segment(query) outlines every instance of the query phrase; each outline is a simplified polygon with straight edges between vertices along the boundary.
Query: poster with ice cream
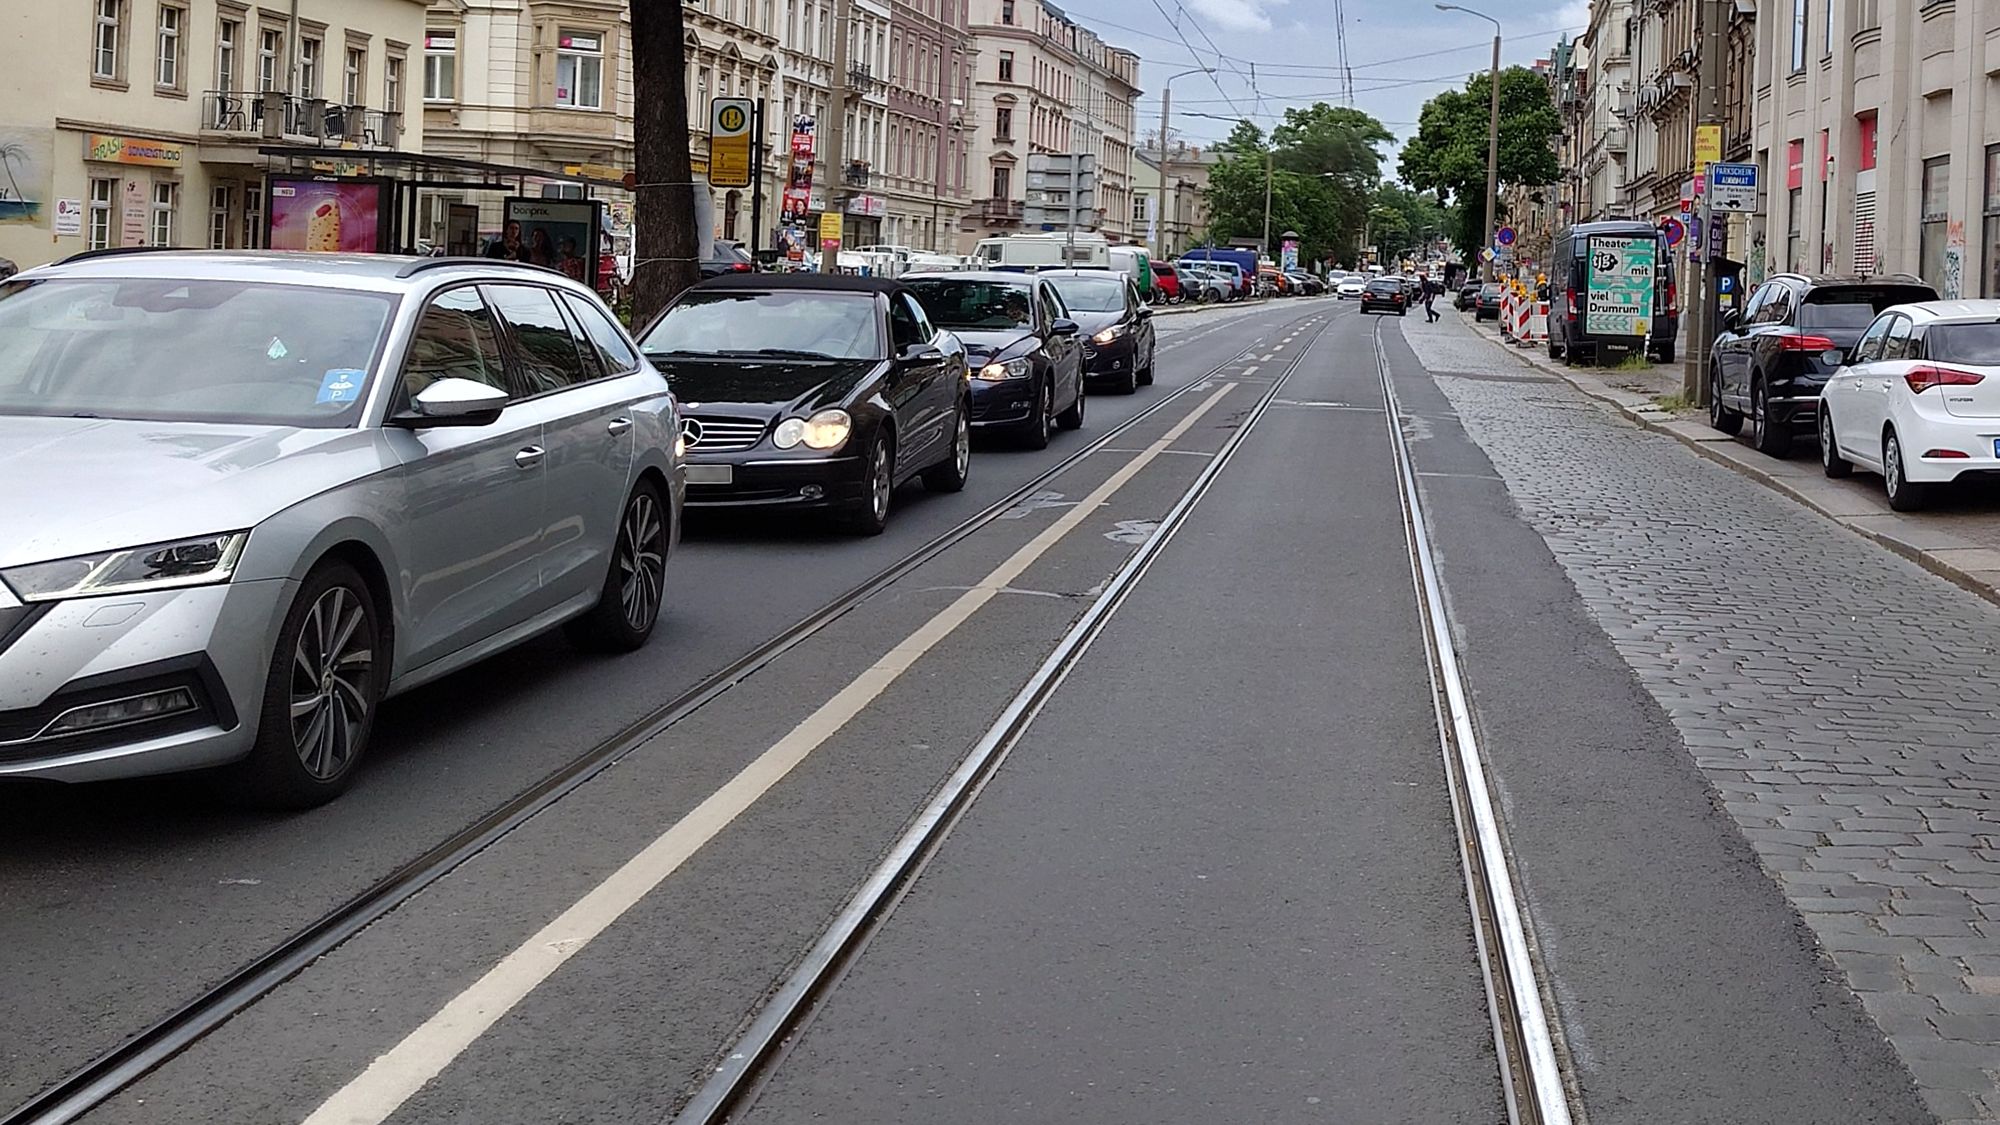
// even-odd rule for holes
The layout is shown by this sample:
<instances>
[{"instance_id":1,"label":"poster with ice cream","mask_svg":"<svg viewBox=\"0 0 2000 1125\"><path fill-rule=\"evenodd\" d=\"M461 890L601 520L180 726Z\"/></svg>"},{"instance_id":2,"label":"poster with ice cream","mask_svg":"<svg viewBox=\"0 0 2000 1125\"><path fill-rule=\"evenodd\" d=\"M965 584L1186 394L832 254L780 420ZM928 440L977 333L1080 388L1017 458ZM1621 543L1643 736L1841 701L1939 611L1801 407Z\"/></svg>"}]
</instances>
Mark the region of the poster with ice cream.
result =
<instances>
[{"instance_id":1,"label":"poster with ice cream","mask_svg":"<svg viewBox=\"0 0 2000 1125\"><path fill-rule=\"evenodd\" d=\"M269 178L269 248L275 250L372 253L385 251L386 224L382 221L389 187L383 180L288 177Z\"/></svg>"}]
</instances>

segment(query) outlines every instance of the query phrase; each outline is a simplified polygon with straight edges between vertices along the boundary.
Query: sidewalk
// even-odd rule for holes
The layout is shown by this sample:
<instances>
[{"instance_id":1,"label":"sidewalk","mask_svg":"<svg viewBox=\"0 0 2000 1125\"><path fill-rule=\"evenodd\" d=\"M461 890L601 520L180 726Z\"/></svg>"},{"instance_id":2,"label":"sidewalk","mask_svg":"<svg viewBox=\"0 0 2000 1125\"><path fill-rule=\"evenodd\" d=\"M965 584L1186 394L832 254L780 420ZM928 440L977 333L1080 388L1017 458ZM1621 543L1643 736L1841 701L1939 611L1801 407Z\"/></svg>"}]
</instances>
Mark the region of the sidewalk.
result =
<instances>
[{"instance_id":1,"label":"sidewalk","mask_svg":"<svg viewBox=\"0 0 2000 1125\"><path fill-rule=\"evenodd\" d=\"M2000 603L2000 484L1969 484L1945 491L1930 511L1905 515L1890 510L1878 476L1863 472L1846 481L1825 478L1809 441L1799 441L1791 458L1782 460L1757 453L1743 437L1732 438L1710 428L1700 411L1668 409L1682 392L1680 363L1633 369L1571 368L1548 357L1542 344L1525 347L1501 340L1497 330L1456 316L1451 323L1460 331L1481 337L1530 367L1557 375L1588 396L1608 404L1639 425L1673 436L1696 451L1810 507L1833 520L1993 602Z\"/></svg>"}]
</instances>

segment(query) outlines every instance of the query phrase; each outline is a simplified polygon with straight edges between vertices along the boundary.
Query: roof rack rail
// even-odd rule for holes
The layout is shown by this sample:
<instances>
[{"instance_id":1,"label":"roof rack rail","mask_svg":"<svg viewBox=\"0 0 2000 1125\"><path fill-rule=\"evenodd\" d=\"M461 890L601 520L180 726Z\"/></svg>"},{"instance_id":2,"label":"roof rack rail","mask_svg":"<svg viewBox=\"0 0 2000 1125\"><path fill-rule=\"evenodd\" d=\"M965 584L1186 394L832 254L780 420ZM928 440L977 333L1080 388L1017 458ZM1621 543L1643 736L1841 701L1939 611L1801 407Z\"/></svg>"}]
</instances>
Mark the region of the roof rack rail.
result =
<instances>
[{"instance_id":1,"label":"roof rack rail","mask_svg":"<svg viewBox=\"0 0 2000 1125\"><path fill-rule=\"evenodd\" d=\"M396 275L400 279L405 279L427 270L442 268L477 266L482 268L509 267L561 274L560 270L539 264L473 256L457 255L419 258L403 266Z\"/></svg>"},{"instance_id":2,"label":"roof rack rail","mask_svg":"<svg viewBox=\"0 0 2000 1125\"><path fill-rule=\"evenodd\" d=\"M56 264L66 265L71 263L107 257L130 255L134 254L167 252L182 249L177 247L133 246L131 247L111 247L82 251L66 257Z\"/></svg>"}]
</instances>

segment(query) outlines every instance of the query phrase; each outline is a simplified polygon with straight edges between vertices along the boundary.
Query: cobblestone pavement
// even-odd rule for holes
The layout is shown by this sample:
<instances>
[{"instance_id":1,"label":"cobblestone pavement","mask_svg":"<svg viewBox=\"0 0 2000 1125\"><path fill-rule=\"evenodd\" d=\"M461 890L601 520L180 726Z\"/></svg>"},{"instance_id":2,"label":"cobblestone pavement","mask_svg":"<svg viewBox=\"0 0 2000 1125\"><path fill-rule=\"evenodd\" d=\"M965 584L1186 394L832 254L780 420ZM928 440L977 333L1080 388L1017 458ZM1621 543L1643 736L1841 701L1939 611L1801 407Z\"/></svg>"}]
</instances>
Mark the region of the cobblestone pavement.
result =
<instances>
[{"instance_id":1,"label":"cobblestone pavement","mask_svg":"<svg viewBox=\"0 0 2000 1125\"><path fill-rule=\"evenodd\" d=\"M2000 1123L2000 678L1989 671L2000 652L2000 609L1660 434L1635 428L1567 385L1517 363L1453 318L1435 325L1407 322L1405 336L1628 664L1669 716L1726 807L1912 1072L1930 1109L1948 1123Z\"/></svg>"}]
</instances>

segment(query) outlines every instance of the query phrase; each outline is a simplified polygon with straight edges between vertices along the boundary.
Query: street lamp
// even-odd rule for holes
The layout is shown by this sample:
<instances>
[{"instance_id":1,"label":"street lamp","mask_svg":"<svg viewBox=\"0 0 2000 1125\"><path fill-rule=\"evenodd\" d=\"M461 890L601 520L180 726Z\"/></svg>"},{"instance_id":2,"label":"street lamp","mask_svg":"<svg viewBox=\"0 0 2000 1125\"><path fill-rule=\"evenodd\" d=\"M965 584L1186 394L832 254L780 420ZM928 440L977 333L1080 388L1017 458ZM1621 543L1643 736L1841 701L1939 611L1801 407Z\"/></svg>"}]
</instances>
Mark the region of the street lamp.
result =
<instances>
[{"instance_id":1,"label":"street lamp","mask_svg":"<svg viewBox=\"0 0 2000 1125\"><path fill-rule=\"evenodd\" d=\"M1496 230L1497 182L1497 166L1501 37L1501 25L1497 19L1476 10L1456 4L1435 3L1437 10L1462 12L1490 22L1495 27L1490 75L1490 104L1488 169L1486 191L1485 235L1489 249ZM1494 264L1489 260L1485 264L1483 279L1488 281L1494 280Z\"/></svg>"},{"instance_id":2,"label":"street lamp","mask_svg":"<svg viewBox=\"0 0 2000 1125\"><path fill-rule=\"evenodd\" d=\"M1166 193L1168 173L1167 137L1171 106L1171 82L1177 78L1197 74L1215 74L1216 68L1197 67L1168 76L1162 84L1162 106L1159 139L1159 184L1155 210L1156 255L1162 258L1167 257L1166 245L1167 207Z\"/></svg>"}]
</instances>

